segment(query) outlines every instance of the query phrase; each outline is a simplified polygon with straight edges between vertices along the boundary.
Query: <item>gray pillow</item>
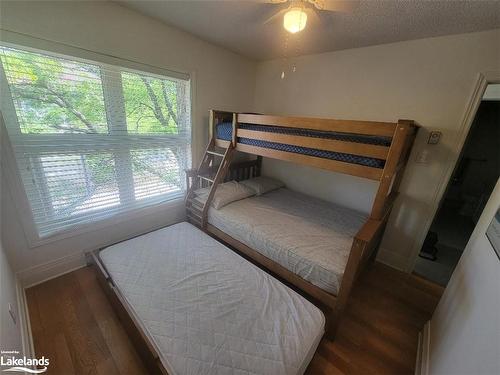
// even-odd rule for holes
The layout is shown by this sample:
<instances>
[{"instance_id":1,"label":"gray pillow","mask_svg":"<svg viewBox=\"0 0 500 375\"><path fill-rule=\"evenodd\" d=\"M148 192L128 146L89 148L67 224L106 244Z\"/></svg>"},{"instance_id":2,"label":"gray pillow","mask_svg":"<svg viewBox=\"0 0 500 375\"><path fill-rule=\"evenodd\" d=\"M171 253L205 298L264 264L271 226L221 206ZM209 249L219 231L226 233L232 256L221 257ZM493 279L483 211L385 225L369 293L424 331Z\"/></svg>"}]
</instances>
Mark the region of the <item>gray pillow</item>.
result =
<instances>
[{"instance_id":1,"label":"gray pillow","mask_svg":"<svg viewBox=\"0 0 500 375\"><path fill-rule=\"evenodd\" d=\"M261 195L268 192L284 187L285 185L283 182L269 177L263 176L259 176L261 177L257 177L250 179L241 181L240 183L255 191L255 195Z\"/></svg>"},{"instance_id":2,"label":"gray pillow","mask_svg":"<svg viewBox=\"0 0 500 375\"><path fill-rule=\"evenodd\" d=\"M218 185L213 199L211 205L217 210L223 207L232 202L250 197L251 196L255 195L255 191L248 187L242 184L235 181L229 181L229 182ZM204 203L208 197L211 188L203 188L195 191L196 198L200 203Z\"/></svg>"}]
</instances>

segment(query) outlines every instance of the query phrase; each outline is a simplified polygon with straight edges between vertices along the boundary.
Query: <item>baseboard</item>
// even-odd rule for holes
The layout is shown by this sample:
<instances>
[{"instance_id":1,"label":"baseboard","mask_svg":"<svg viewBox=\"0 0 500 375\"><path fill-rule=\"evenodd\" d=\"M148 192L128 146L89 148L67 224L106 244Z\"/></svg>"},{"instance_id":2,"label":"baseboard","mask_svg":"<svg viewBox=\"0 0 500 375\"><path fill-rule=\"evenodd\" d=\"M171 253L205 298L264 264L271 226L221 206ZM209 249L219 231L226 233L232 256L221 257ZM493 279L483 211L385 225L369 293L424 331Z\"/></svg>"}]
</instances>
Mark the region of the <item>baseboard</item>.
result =
<instances>
[{"instance_id":1,"label":"baseboard","mask_svg":"<svg viewBox=\"0 0 500 375\"><path fill-rule=\"evenodd\" d=\"M421 375L422 352L422 350L423 333L419 331L418 339L417 352L415 364L415 375Z\"/></svg>"},{"instance_id":2,"label":"baseboard","mask_svg":"<svg viewBox=\"0 0 500 375\"><path fill-rule=\"evenodd\" d=\"M17 278L16 283L17 301L20 330L21 334L23 355L28 358L35 358L35 353L33 340L29 315L28 307L26 299L25 289L22 287L21 282Z\"/></svg>"},{"instance_id":3,"label":"baseboard","mask_svg":"<svg viewBox=\"0 0 500 375\"><path fill-rule=\"evenodd\" d=\"M17 275L23 287L26 288L36 285L48 280L82 267L86 265L85 254L82 252L60 258L55 260L20 271Z\"/></svg>"},{"instance_id":4,"label":"baseboard","mask_svg":"<svg viewBox=\"0 0 500 375\"><path fill-rule=\"evenodd\" d=\"M418 347L416 364L415 369L415 375L429 375L429 362L430 356L429 358L430 342L430 331L431 321L429 320L424 326L422 331L419 335L419 343Z\"/></svg>"}]
</instances>

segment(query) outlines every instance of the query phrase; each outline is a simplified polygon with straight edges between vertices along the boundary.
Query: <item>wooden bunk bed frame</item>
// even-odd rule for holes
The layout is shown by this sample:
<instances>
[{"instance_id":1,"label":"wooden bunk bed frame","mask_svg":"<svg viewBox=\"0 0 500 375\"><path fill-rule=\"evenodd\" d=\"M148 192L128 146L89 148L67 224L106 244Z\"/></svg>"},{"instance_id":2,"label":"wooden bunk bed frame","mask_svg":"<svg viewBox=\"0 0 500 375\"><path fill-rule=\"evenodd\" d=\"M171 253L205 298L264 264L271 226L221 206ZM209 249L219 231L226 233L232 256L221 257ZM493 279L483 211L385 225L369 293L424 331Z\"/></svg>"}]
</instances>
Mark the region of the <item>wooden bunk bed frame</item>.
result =
<instances>
[{"instance_id":1,"label":"wooden bunk bed frame","mask_svg":"<svg viewBox=\"0 0 500 375\"><path fill-rule=\"evenodd\" d=\"M327 321L327 335L333 337L336 332L340 315L345 307L354 282L369 260L374 258L382 237L392 207L398 195L398 191L418 128L417 124L411 120L400 120L394 123L276 116L210 110L209 132L210 140L204 156L197 169L186 170L188 192L186 198L187 217L189 221L286 281L321 304L326 313ZM374 180L379 183L369 218L354 237L351 250L338 293L334 295L316 286L208 223L208 212L218 184L230 180L243 180L260 175L262 157L283 160ZM311 148L380 159L385 161L383 169L357 164L239 143L239 137ZM388 137L391 141L389 146L384 146L321 138L245 129L240 129L239 124L247 124L349 134ZM217 138L216 125L223 122L232 122L232 139L228 141ZM206 203L202 207L193 199L195 189L207 186L211 187ZM230 165L235 150L249 154L258 155L256 160ZM216 148L225 149L225 152L218 152ZM217 164L216 157L220 157L221 161Z\"/></svg>"},{"instance_id":2,"label":"wooden bunk bed frame","mask_svg":"<svg viewBox=\"0 0 500 375\"><path fill-rule=\"evenodd\" d=\"M221 240L257 264L300 290L323 308L327 318L327 333L331 338L335 334L340 314L344 308L356 277L361 271L369 259L374 256L394 201L417 130L416 124L408 120L401 120L396 123L383 123L287 117L241 114L219 111L210 111L210 140L205 155L198 168L186 171L188 192L186 198L188 219L214 237ZM228 235L207 222L208 209L218 184L225 181L249 179L260 175L262 156L290 161L377 180L379 185L370 217L355 236L338 295L331 294L314 285ZM149 372L156 374L168 374L160 355L124 297L116 286L99 256L101 249L87 254L89 263L95 266L98 279L106 294ZM251 137L311 147L386 159L385 167L379 171L373 171L373 168L297 154L244 145L237 142L239 136ZM238 128L238 123L244 123L333 131L391 136L392 140L390 147L373 146L348 142L309 138L272 133L255 132L250 134ZM192 206L190 199L194 189L211 185L211 190L205 206L197 209ZM215 127L217 123L230 120L233 125L232 141L223 141L215 138ZM231 163L235 150L257 155L255 160ZM217 156L222 159L218 165L214 162ZM215 147L223 147L224 152L216 151Z\"/></svg>"}]
</instances>

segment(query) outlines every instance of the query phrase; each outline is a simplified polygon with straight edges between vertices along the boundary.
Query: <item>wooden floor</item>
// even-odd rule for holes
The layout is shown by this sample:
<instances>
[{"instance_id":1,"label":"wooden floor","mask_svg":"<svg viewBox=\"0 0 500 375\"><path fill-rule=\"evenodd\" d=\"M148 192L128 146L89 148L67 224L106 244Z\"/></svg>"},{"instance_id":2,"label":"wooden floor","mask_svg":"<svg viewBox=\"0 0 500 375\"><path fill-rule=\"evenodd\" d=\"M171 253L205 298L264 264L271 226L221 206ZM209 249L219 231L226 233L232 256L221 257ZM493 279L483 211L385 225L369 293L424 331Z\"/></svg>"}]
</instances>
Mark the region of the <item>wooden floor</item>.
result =
<instances>
[{"instance_id":1,"label":"wooden floor","mask_svg":"<svg viewBox=\"0 0 500 375\"><path fill-rule=\"evenodd\" d=\"M376 263L361 278L354 291L334 342L323 339L308 369L307 374L413 374L414 370L419 332L430 317L443 290L415 276L404 274ZM36 355L50 358L48 374L146 374L145 369L131 344L99 285L93 268L86 267L26 290Z\"/></svg>"}]
</instances>

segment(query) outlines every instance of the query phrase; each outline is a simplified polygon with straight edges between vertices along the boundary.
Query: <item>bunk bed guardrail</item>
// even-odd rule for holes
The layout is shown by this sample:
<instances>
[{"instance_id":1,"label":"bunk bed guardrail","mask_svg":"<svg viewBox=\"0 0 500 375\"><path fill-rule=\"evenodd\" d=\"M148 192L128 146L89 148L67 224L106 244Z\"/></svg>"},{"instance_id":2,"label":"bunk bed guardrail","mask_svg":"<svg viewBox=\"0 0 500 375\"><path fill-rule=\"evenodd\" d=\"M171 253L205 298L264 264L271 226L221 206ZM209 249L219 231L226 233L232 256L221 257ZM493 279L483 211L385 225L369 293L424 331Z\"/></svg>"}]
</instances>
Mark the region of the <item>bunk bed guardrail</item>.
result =
<instances>
[{"instance_id":1,"label":"bunk bed guardrail","mask_svg":"<svg viewBox=\"0 0 500 375\"><path fill-rule=\"evenodd\" d=\"M210 135L216 146L225 147L232 143L238 151L266 157L279 159L366 178L378 181L382 177L384 168L388 160L393 139L399 126L406 125L404 119L396 123L382 122L307 118L303 117L288 117L252 114L237 114L235 120L231 117L233 113L218 111L212 111L210 118Z\"/></svg>"}]
</instances>

